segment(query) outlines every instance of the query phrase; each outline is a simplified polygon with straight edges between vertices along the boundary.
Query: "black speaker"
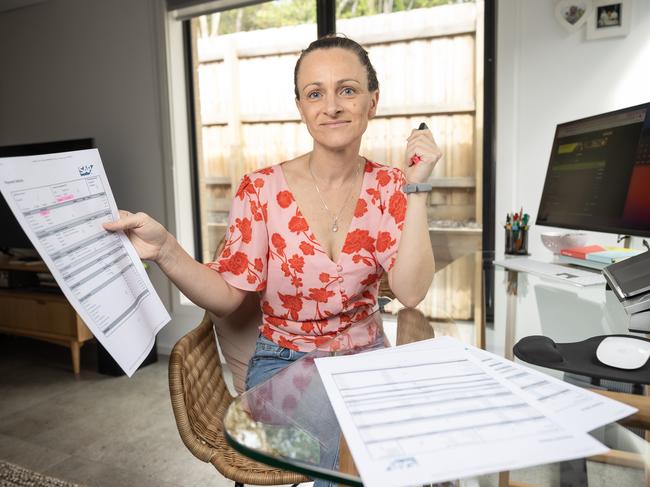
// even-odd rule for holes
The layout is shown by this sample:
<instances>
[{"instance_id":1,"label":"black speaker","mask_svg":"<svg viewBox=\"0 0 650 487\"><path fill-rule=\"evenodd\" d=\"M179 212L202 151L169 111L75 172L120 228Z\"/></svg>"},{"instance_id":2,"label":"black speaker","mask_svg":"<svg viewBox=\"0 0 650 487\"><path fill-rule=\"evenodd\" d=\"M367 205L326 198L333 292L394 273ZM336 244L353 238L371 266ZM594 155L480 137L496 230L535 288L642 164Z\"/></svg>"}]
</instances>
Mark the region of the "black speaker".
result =
<instances>
[{"instance_id":1,"label":"black speaker","mask_svg":"<svg viewBox=\"0 0 650 487\"><path fill-rule=\"evenodd\" d=\"M102 374L113 376L121 376L126 374L104 347L97 340L97 371ZM152 349L138 369L150 364L157 362L157 343L155 340Z\"/></svg>"}]
</instances>

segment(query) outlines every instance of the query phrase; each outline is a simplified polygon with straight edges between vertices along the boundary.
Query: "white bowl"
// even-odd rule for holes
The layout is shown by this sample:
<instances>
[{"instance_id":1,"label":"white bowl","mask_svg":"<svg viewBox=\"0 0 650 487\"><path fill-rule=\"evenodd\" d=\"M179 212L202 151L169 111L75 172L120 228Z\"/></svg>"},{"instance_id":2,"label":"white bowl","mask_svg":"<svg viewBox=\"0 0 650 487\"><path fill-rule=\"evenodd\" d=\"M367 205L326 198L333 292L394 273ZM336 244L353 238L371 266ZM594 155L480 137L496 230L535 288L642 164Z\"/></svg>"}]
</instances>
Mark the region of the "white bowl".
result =
<instances>
[{"instance_id":1,"label":"white bowl","mask_svg":"<svg viewBox=\"0 0 650 487\"><path fill-rule=\"evenodd\" d=\"M559 254L561 250L571 248L586 246L588 237L586 233L567 233L547 232L541 234L541 240L546 248L555 254Z\"/></svg>"}]
</instances>

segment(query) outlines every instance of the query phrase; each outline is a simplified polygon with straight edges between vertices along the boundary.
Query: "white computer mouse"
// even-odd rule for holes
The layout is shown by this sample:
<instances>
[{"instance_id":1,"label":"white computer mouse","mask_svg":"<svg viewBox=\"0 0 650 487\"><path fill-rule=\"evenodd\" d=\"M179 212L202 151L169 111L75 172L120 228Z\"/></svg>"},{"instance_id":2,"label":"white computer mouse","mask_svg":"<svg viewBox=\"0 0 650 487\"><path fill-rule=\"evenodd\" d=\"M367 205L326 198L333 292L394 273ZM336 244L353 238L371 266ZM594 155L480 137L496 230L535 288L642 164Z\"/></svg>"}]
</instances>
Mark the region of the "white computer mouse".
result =
<instances>
[{"instance_id":1,"label":"white computer mouse","mask_svg":"<svg viewBox=\"0 0 650 487\"><path fill-rule=\"evenodd\" d=\"M597 348L596 354L599 361L606 365L617 368L631 370L640 368L644 366L650 357L650 342L632 337L607 337L601 341Z\"/></svg>"}]
</instances>

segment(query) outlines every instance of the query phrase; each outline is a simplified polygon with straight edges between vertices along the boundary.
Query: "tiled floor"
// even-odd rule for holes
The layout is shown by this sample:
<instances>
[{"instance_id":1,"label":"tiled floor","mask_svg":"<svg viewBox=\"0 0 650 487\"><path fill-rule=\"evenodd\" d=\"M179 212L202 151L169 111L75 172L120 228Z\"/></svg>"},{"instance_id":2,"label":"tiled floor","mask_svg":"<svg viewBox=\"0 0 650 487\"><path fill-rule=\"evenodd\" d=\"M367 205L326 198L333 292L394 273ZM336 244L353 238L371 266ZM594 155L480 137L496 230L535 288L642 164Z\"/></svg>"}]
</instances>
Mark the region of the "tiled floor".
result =
<instances>
[{"instance_id":1,"label":"tiled floor","mask_svg":"<svg viewBox=\"0 0 650 487\"><path fill-rule=\"evenodd\" d=\"M167 385L167 357L160 357L158 362L141 369L132 378L104 376L94 372L96 365L93 344L82 348L82 374L79 380L74 380L67 349L38 341L0 335L0 458L45 474L93 487L121 486L158 487L202 486L209 487L233 486L233 482L226 480L213 467L194 458L182 443L174 422Z\"/></svg>"},{"instance_id":2,"label":"tiled floor","mask_svg":"<svg viewBox=\"0 0 650 487\"><path fill-rule=\"evenodd\" d=\"M0 459L15 463L42 473L91 487L188 487L192 486L211 487L233 486L233 482L226 480L212 467L194 458L183 445L176 429L169 398L167 382L167 357L160 357L158 362L141 369L132 378L104 376L96 373L95 349L90 344L82 349L82 373L80 379L74 380L67 349L50 344L0 334ZM643 473L639 470L611 467L589 462L589 486L635 486L643 483ZM512 479L541 486L558 485L558 465L551 465L513 472ZM490 475L461 482L460 486L497 486L497 475ZM570 480L567 485L584 485L579 481L574 484Z\"/></svg>"}]
</instances>

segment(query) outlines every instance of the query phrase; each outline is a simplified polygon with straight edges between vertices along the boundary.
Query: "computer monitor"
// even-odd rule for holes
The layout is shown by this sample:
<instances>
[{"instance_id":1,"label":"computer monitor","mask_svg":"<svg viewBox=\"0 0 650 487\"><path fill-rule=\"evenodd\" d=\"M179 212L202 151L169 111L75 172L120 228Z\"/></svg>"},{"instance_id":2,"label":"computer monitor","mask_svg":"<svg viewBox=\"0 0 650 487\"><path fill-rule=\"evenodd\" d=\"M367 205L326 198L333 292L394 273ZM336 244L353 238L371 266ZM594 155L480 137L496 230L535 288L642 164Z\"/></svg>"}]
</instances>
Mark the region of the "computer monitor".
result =
<instances>
[{"instance_id":1,"label":"computer monitor","mask_svg":"<svg viewBox=\"0 0 650 487\"><path fill-rule=\"evenodd\" d=\"M631 107L557 125L536 223L540 225L627 235L650 237L650 103Z\"/></svg>"},{"instance_id":2,"label":"computer monitor","mask_svg":"<svg viewBox=\"0 0 650 487\"><path fill-rule=\"evenodd\" d=\"M95 144L93 138L87 138L83 139L78 139L50 142L18 145L6 146L0 147L0 157L15 157L54 153L94 148ZM23 231L4 198L0 197L0 250L17 249L33 249L33 246L27 236Z\"/></svg>"}]
</instances>

